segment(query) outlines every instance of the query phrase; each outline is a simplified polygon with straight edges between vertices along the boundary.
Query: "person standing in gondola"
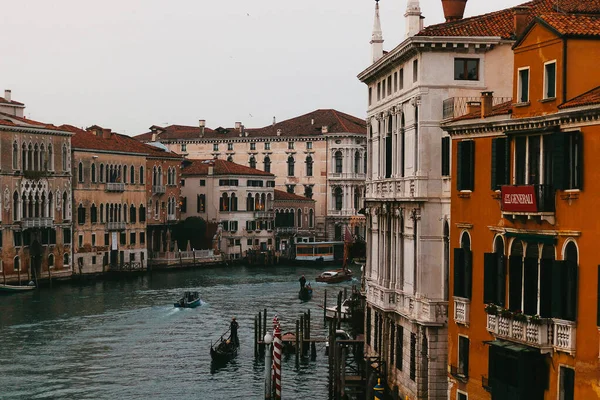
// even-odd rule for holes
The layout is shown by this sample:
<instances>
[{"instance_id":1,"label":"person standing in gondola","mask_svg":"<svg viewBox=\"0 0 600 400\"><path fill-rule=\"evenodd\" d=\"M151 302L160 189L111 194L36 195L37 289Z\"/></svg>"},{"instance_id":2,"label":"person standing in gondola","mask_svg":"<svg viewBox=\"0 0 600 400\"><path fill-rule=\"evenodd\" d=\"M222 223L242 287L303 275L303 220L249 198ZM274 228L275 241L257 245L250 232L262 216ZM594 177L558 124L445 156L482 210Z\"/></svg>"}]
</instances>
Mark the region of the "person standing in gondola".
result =
<instances>
[{"instance_id":1,"label":"person standing in gondola","mask_svg":"<svg viewBox=\"0 0 600 400\"><path fill-rule=\"evenodd\" d=\"M239 347L239 341L237 332L239 325L237 322L235 317L232 317L232 320L230 326L231 338L233 342L233 344L237 347Z\"/></svg>"},{"instance_id":2,"label":"person standing in gondola","mask_svg":"<svg viewBox=\"0 0 600 400\"><path fill-rule=\"evenodd\" d=\"M303 275L299 278L300 286L301 290L304 289L306 283L306 279L304 275Z\"/></svg>"}]
</instances>

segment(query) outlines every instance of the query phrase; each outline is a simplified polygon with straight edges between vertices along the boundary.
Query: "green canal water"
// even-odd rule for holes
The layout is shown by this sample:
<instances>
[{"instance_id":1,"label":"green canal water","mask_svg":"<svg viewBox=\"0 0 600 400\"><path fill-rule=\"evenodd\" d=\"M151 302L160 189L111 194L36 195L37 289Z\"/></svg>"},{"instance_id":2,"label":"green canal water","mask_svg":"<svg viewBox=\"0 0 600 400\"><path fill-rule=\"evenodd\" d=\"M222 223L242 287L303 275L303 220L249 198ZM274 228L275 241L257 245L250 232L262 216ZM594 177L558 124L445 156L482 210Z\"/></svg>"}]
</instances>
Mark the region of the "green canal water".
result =
<instances>
[{"instance_id":1,"label":"green canal water","mask_svg":"<svg viewBox=\"0 0 600 400\"><path fill-rule=\"evenodd\" d=\"M110 280L81 284L62 284L28 293L0 296L0 399L264 399L264 359L256 361L253 354L254 316L264 308L268 308L268 327L275 313L279 316L284 331L295 330L295 320L309 308L313 317L313 336L325 336L321 305L327 288L329 305L333 305L338 291L357 282L334 285L318 284L313 279L323 268L281 266L264 268L230 267L164 272L116 281ZM294 356L284 358L282 369L283 397L289 399L328 399L327 360L324 354L324 345L317 345L317 361L306 360L296 370ZM237 358L224 367L211 371L210 344L227 329L232 316L238 317L241 347ZM195 309L176 309L172 305L186 289L201 292L202 306ZM299 287L298 278L303 273L312 284L315 296L308 303L301 303L297 297Z\"/></svg>"}]
</instances>

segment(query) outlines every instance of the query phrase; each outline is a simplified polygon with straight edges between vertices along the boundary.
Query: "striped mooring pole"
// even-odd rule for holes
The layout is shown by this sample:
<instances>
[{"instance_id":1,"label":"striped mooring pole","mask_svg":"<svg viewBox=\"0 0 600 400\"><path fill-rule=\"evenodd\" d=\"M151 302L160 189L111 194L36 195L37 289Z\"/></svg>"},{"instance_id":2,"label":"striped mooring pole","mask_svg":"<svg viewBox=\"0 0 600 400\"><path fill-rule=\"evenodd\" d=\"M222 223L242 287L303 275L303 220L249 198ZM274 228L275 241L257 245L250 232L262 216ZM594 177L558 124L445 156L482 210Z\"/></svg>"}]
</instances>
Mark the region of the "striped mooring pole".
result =
<instances>
[{"instance_id":1,"label":"striped mooring pole","mask_svg":"<svg viewBox=\"0 0 600 400\"><path fill-rule=\"evenodd\" d=\"M282 336L280 328L278 324L274 332L274 341L273 368L275 388L275 400L281 400L281 366L282 344Z\"/></svg>"}]
</instances>

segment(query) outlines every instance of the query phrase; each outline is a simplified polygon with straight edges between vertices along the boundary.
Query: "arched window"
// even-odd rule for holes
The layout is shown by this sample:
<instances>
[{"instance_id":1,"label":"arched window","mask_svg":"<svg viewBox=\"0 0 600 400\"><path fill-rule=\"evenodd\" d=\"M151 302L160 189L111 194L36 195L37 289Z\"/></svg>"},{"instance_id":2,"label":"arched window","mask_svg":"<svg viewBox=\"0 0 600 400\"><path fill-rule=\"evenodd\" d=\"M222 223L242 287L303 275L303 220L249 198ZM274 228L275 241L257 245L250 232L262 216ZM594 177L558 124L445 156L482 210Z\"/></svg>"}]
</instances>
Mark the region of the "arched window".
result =
<instances>
[{"instance_id":1,"label":"arched window","mask_svg":"<svg viewBox=\"0 0 600 400\"><path fill-rule=\"evenodd\" d=\"M359 174L360 172L360 154L357 150L355 153L354 160L354 172L355 174Z\"/></svg>"},{"instance_id":2,"label":"arched window","mask_svg":"<svg viewBox=\"0 0 600 400\"><path fill-rule=\"evenodd\" d=\"M104 164L101 163L99 169L99 182L104 182Z\"/></svg>"},{"instance_id":3,"label":"arched window","mask_svg":"<svg viewBox=\"0 0 600 400\"><path fill-rule=\"evenodd\" d=\"M313 159L310 155L306 157L306 176L313 176Z\"/></svg>"},{"instance_id":4,"label":"arched window","mask_svg":"<svg viewBox=\"0 0 600 400\"><path fill-rule=\"evenodd\" d=\"M83 168L83 164L80 162L79 161L78 168L78 181L80 182L84 182Z\"/></svg>"},{"instance_id":5,"label":"arched window","mask_svg":"<svg viewBox=\"0 0 600 400\"><path fill-rule=\"evenodd\" d=\"M104 223L105 222L104 211L104 204L101 203L100 206L100 223Z\"/></svg>"},{"instance_id":6,"label":"arched window","mask_svg":"<svg viewBox=\"0 0 600 400\"><path fill-rule=\"evenodd\" d=\"M53 194L54 193L50 192L48 194L48 217L54 220L54 211Z\"/></svg>"},{"instance_id":7,"label":"arched window","mask_svg":"<svg viewBox=\"0 0 600 400\"><path fill-rule=\"evenodd\" d=\"M48 266L49 268L53 268L54 266L54 254L49 254L48 257Z\"/></svg>"},{"instance_id":8,"label":"arched window","mask_svg":"<svg viewBox=\"0 0 600 400\"><path fill-rule=\"evenodd\" d=\"M48 168L46 168L50 171L53 171L54 169L54 156L52 144L49 144L48 147Z\"/></svg>"},{"instance_id":9,"label":"arched window","mask_svg":"<svg viewBox=\"0 0 600 400\"><path fill-rule=\"evenodd\" d=\"M227 193L223 193L222 197L220 199L220 211L229 211L230 209L229 198Z\"/></svg>"},{"instance_id":10,"label":"arched window","mask_svg":"<svg viewBox=\"0 0 600 400\"><path fill-rule=\"evenodd\" d=\"M127 184L127 173L128 167L125 165L123 165L122 174L122 179L123 183Z\"/></svg>"},{"instance_id":11,"label":"arched window","mask_svg":"<svg viewBox=\"0 0 600 400\"><path fill-rule=\"evenodd\" d=\"M255 210L254 203L254 199L252 194L250 193L249 192L247 199L247 208L246 206L247 211L253 211Z\"/></svg>"},{"instance_id":12,"label":"arched window","mask_svg":"<svg viewBox=\"0 0 600 400\"><path fill-rule=\"evenodd\" d=\"M130 223L134 224L135 222L136 224L136 209L134 205L132 204L131 203L130 210Z\"/></svg>"},{"instance_id":13,"label":"arched window","mask_svg":"<svg viewBox=\"0 0 600 400\"><path fill-rule=\"evenodd\" d=\"M16 141L13 143L12 160L12 166L14 170L15 170L19 169L18 164L18 155L19 151L17 142Z\"/></svg>"},{"instance_id":14,"label":"arched window","mask_svg":"<svg viewBox=\"0 0 600 400\"><path fill-rule=\"evenodd\" d=\"M67 159L67 148L66 144L64 144L62 150L62 167L63 171L67 171L68 166Z\"/></svg>"},{"instance_id":15,"label":"arched window","mask_svg":"<svg viewBox=\"0 0 600 400\"><path fill-rule=\"evenodd\" d=\"M342 173L343 167L343 157L341 151L336 151L335 156L334 154L335 162L335 173Z\"/></svg>"},{"instance_id":16,"label":"arched window","mask_svg":"<svg viewBox=\"0 0 600 400\"><path fill-rule=\"evenodd\" d=\"M354 204L355 214L361 208L360 206L361 194L360 189L356 188L355 187L354 196Z\"/></svg>"},{"instance_id":17,"label":"arched window","mask_svg":"<svg viewBox=\"0 0 600 400\"><path fill-rule=\"evenodd\" d=\"M14 269L15 271L19 271L21 269L20 264L20 257L15 255L13 263Z\"/></svg>"},{"instance_id":18,"label":"arched window","mask_svg":"<svg viewBox=\"0 0 600 400\"><path fill-rule=\"evenodd\" d=\"M157 170L156 166L153 167L152 180L152 185L154 186L158 186L158 179Z\"/></svg>"},{"instance_id":19,"label":"arched window","mask_svg":"<svg viewBox=\"0 0 600 400\"><path fill-rule=\"evenodd\" d=\"M238 200L235 193L232 193L231 196L231 211L238 211ZM174 215L174 212L173 213Z\"/></svg>"},{"instance_id":20,"label":"arched window","mask_svg":"<svg viewBox=\"0 0 600 400\"><path fill-rule=\"evenodd\" d=\"M143 204L141 204L139 210L139 221L141 222L145 222L146 218L146 213L145 208Z\"/></svg>"},{"instance_id":21,"label":"arched window","mask_svg":"<svg viewBox=\"0 0 600 400\"><path fill-rule=\"evenodd\" d=\"M309 223L309 228L313 228L314 226L314 212L312 208L310 209L309 210L309 218L308 225Z\"/></svg>"},{"instance_id":22,"label":"arched window","mask_svg":"<svg viewBox=\"0 0 600 400\"><path fill-rule=\"evenodd\" d=\"M69 253L64 253L63 258L63 267L68 267L70 264L70 258Z\"/></svg>"},{"instance_id":23,"label":"arched window","mask_svg":"<svg viewBox=\"0 0 600 400\"><path fill-rule=\"evenodd\" d=\"M96 167L94 163L92 163L91 168L91 179L92 183L96 183Z\"/></svg>"},{"instance_id":24,"label":"arched window","mask_svg":"<svg viewBox=\"0 0 600 400\"><path fill-rule=\"evenodd\" d=\"M297 214L297 222L298 228L302 228L302 210L299 208L298 207Z\"/></svg>"},{"instance_id":25,"label":"arched window","mask_svg":"<svg viewBox=\"0 0 600 400\"><path fill-rule=\"evenodd\" d=\"M46 158L47 156L44 144L42 143L40 146L39 159L40 157L40 169L44 171L47 171L48 169L48 164Z\"/></svg>"},{"instance_id":26,"label":"arched window","mask_svg":"<svg viewBox=\"0 0 600 400\"><path fill-rule=\"evenodd\" d=\"M62 218L63 220L67 220L68 219L67 206L68 205L67 200L67 193L66 190L63 194L62 199Z\"/></svg>"},{"instance_id":27,"label":"arched window","mask_svg":"<svg viewBox=\"0 0 600 400\"><path fill-rule=\"evenodd\" d=\"M251 169L252 168L255 169L256 167L256 160L254 156L251 156L249 161L249 165Z\"/></svg>"},{"instance_id":28,"label":"arched window","mask_svg":"<svg viewBox=\"0 0 600 400\"><path fill-rule=\"evenodd\" d=\"M163 182L163 174L162 167L159 166L157 170L157 175L158 173L157 180L157 184L160 186L162 186Z\"/></svg>"},{"instance_id":29,"label":"arched window","mask_svg":"<svg viewBox=\"0 0 600 400\"><path fill-rule=\"evenodd\" d=\"M90 220L92 224L97 223L97 208L95 204L92 204L90 212Z\"/></svg>"},{"instance_id":30,"label":"arched window","mask_svg":"<svg viewBox=\"0 0 600 400\"><path fill-rule=\"evenodd\" d=\"M36 143L34 147L33 156L33 166L34 166L33 170L35 171L39 171L40 169L39 158L40 154L39 151L39 147L37 143Z\"/></svg>"},{"instance_id":31,"label":"arched window","mask_svg":"<svg viewBox=\"0 0 600 400\"><path fill-rule=\"evenodd\" d=\"M135 169L133 165L130 168L130 182L131 184L135 184Z\"/></svg>"},{"instance_id":32,"label":"arched window","mask_svg":"<svg viewBox=\"0 0 600 400\"><path fill-rule=\"evenodd\" d=\"M139 178L139 182L140 184L144 184L144 167L142 166L140 166Z\"/></svg>"},{"instance_id":33,"label":"arched window","mask_svg":"<svg viewBox=\"0 0 600 400\"><path fill-rule=\"evenodd\" d=\"M27 169L30 170L34 170L33 157L33 147L31 143L29 143L27 150Z\"/></svg>"},{"instance_id":34,"label":"arched window","mask_svg":"<svg viewBox=\"0 0 600 400\"><path fill-rule=\"evenodd\" d=\"M271 171L271 162L270 157L266 156L264 159L264 171L270 173Z\"/></svg>"},{"instance_id":35,"label":"arched window","mask_svg":"<svg viewBox=\"0 0 600 400\"><path fill-rule=\"evenodd\" d=\"M335 210L341 211L343 207L343 191L341 187L335 187L334 192Z\"/></svg>"},{"instance_id":36,"label":"arched window","mask_svg":"<svg viewBox=\"0 0 600 400\"><path fill-rule=\"evenodd\" d=\"M78 224L85 224L86 218L86 214L84 206L80 203L77 210Z\"/></svg>"},{"instance_id":37,"label":"arched window","mask_svg":"<svg viewBox=\"0 0 600 400\"><path fill-rule=\"evenodd\" d=\"M295 171L294 167L295 163L293 156L289 156L287 161L288 167L288 176L295 176Z\"/></svg>"},{"instance_id":38,"label":"arched window","mask_svg":"<svg viewBox=\"0 0 600 400\"><path fill-rule=\"evenodd\" d=\"M13 222L19 220L19 196L17 191L15 191L13 195Z\"/></svg>"}]
</instances>

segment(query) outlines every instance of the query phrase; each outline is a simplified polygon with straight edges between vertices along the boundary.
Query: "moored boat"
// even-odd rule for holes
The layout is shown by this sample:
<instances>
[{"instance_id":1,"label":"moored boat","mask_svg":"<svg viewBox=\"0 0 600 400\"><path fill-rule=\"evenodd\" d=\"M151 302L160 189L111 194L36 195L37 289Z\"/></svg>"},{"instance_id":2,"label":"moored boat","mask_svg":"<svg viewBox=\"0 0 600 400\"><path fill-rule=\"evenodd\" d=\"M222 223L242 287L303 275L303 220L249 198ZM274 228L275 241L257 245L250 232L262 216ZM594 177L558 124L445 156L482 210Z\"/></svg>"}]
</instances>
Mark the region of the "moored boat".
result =
<instances>
[{"instance_id":1,"label":"moored boat","mask_svg":"<svg viewBox=\"0 0 600 400\"><path fill-rule=\"evenodd\" d=\"M183 296L178 302L174 303L174 307L181 308L193 308L197 307L201 305L201 301L199 296L199 292L195 291L196 292L185 292Z\"/></svg>"},{"instance_id":2,"label":"moored boat","mask_svg":"<svg viewBox=\"0 0 600 400\"><path fill-rule=\"evenodd\" d=\"M345 321L349 318L350 314L350 309L351 299L345 299L341 304L339 316L338 313L337 306L332 306L326 307L325 312L325 317L328 319L332 319L336 317L343 321Z\"/></svg>"},{"instance_id":3,"label":"moored boat","mask_svg":"<svg viewBox=\"0 0 600 400\"><path fill-rule=\"evenodd\" d=\"M325 271L318 276L314 279L318 282L331 283L338 283L346 281L351 280L353 275L351 270L345 268L341 268L341 269Z\"/></svg>"},{"instance_id":4,"label":"moored boat","mask_svg":"<svg viewBox=\"0 0 600 400\"><path fill-rule=\"evenodd\" d=\"M31 281L29 285L10 285L0 284L0 292L5 293L14 293L23 292L33 290L37 287Z\"/></svg>"}]
</instances>

